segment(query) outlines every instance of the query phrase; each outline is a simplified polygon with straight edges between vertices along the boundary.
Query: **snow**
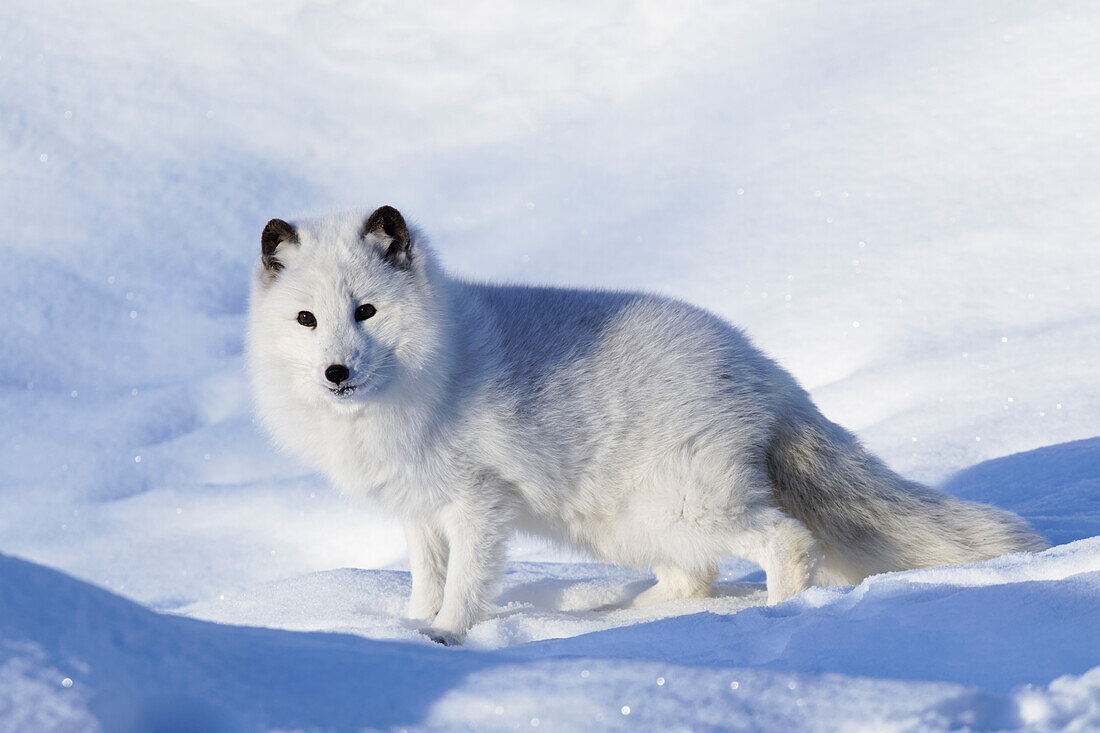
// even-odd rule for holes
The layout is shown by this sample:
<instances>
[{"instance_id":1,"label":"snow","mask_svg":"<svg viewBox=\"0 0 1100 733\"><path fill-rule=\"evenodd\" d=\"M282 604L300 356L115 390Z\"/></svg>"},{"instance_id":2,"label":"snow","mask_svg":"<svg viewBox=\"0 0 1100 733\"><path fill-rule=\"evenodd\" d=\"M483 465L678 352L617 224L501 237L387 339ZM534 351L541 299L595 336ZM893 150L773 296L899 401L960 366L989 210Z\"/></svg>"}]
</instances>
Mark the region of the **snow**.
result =
<instances>
[{"instance_id":1,"label":"snow","mask_svg":"<svg viewBox=\"0 0 1100 733\"><path fill-rule=\"evenodd\" d=\"M158 613L49 569L9 557L0 557L0 630L5 661L0 668L0 708L21 724L33 715L40 729L86 728L89 711L105 729L356 729L363 727L420 729L511 728L545 724L550 730L650 728L816 730L1056 729L1065 725L1084 731L1100 724L1100 643L1096 597L1100 574L1100 537L1030 555L1009 556L978 565L897 573L870 578L857 588L815 589L777 607L747 606L762 595L761 583L721 584L721 598L672 604L647 614L577 609L578 598L608 600L632 585L603 567L523 563L507 576L501 608L492 621L474 628L468 649L442 649L413 631L395 615L409 586L407 573L340 570L261 588L223 602L183 610L192 616L220 616L224 625ZM245 626L270 621L275 628ZM49 706L27 705L43 698Z\"/></svg>"},{"instance_id":2,"label":"snow","mask_svg":"<svg viewBox=\"0 0 1100 733\"><path fill-rule=\"evenodd\" d=\"M1 293L6 307L0 353L0 730L494 728L909 730L971 729L1088 730L1100 722L1100 395L1095 388L1100 338L1099 75L1100 11L1090 2L715 3L519 4L252 2L70 3L0 4ZM459 650L436 648L400 617L409 582L402 533L380 510L338 497L324 480L274 452L252 424L240 348L248 280L262 225L272 216L390 202L424 227L450 269L479 279L647 289L691 300L739 324L809 388L820 407L905 474L1021 513L1057 546L1042 554L874 577L856 588L814 589L776 608L763 608L763 576L754 565L730 558L714 597L637 610L624 607L652 578L519 536L492 614Z\"/></svg>"}]
</instances>

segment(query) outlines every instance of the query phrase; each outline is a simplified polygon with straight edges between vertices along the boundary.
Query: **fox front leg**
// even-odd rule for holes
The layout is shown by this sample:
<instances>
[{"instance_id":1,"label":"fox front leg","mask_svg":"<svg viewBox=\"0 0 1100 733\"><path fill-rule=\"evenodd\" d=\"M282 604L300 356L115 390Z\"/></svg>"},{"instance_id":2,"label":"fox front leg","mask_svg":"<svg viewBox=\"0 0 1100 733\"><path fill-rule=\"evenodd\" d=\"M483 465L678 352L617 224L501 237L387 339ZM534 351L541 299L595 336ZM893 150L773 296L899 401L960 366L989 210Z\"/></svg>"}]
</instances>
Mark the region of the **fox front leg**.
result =
<instances>
[{"instance_id":1,"label":"fox front leg","mask_svg":"<svg viewBox=\"0 0 1100 733\"><path fill-rule=\"evenodd\" d=\"M404 524L410 561L410 567L412 578L412 587L407 610L408 618L422 622L431 623L438 613L443 602L448 554L447 542L442 533L425 521L417 521L409 520Z\"/></svg>"},{"instance_id":2,"label":"fox front leg","mask_svg":"<svg viewBox=\"0 0 1100 733\"><path fill-rule=\"evenodd\" d=\"M489 590L499 571L508 534L508 518L511 513L496 506L470 506L455 503L447 507L440 514L440 525L449 550L442 604L431 626L423 631L434 641L449 646L462 644L470 628L484 617L487 610Z\"/></svg>"}]
</instances>

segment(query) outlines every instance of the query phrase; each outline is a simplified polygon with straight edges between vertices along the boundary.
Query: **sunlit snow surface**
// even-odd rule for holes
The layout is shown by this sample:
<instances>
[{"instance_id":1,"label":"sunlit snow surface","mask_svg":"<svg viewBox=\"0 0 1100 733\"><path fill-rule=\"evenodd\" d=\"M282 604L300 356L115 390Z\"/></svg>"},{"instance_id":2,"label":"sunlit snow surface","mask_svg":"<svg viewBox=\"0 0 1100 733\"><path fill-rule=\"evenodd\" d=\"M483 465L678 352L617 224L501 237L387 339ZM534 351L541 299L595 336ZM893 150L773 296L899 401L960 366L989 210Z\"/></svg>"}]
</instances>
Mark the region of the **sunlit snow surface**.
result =
<instances>
[{"instance_id":1,"label":"sunlit snow surface","mask_svg":"<svg viewBox=\"0 0 1100 733\"><path fill-rule=\"evenodd\" d=\"M457 728L826 730L1079 729L1100 727L1100 287L1100 10L1092 3L945 2L509 4L258 2L64 3L0 3L0 286L5 316L0 345L0 674L0 730ZM1022 513L1058 546L1040 556L874 577L856 589L816 589L768 610L756 566L730 559L712 598L635 610L624 607L652 578L518 537L491 617L472 630L466 650L437 649L400 617L408 582L402 533L380 510L339 498L322 479L274 453L252 424L240 350L248 281L262 225L273 216L394 204L429 232L448 268L474 278L653 290L696 302L739 324L809 388L820 407L905 474Z\"/></svg>"}]
</instances>

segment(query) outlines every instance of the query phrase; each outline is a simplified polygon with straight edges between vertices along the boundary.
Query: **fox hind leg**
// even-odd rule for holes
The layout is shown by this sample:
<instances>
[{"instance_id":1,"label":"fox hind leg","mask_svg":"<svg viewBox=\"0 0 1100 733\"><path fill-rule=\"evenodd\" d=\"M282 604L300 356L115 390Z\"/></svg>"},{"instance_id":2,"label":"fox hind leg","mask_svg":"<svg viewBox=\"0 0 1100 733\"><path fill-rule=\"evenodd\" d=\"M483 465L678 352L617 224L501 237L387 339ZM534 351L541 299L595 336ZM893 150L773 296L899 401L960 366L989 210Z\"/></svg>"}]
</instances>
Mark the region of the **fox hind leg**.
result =
<instances>
[{"instance_id":1,"label":"fox hind leg","mask_svg":"<svg viewBox=\"0 0 1100 733\"><path fill-rule=\"evenodd\" d=\"M675 565L660 564L653 567L658 583L639 594L631 603L631 607L640 607L675 600L690 598L704 598L711 596L711 585L718 575L717 564L712 564L701 571L692 571Z\"/></svg>"},{"instance_id":2,"label":"fox hind leg","mask_svg":"<svg viewBox=\"0 0 1100 733\"><path fill-rule=\"evenodd\" d=\"M805 590L813 584L815 570L820 560L820 549L816 539L806 526L799 521L772 507L761 507L749 512L739 523L732 553L761 565L766 574L768 605L775 605Z\"/></svg>"}]
</instances>

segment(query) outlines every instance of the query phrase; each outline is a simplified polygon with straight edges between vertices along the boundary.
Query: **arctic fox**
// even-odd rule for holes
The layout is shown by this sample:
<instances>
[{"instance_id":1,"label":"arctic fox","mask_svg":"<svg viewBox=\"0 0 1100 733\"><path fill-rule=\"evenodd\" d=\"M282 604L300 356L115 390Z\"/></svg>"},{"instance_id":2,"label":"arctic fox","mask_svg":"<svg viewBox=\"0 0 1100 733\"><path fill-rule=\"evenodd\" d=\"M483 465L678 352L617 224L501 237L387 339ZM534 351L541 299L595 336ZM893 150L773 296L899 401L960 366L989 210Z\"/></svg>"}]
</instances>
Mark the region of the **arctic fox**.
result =
<instances>
[{"instance_id":1,"label":"arctic fox","mask_svg":"<svg viewBox=\"0 0 1100 733\"><path fill-rule=\"evenodd\" d=\"M843 428L825 419L793 377L753 346L742 332L708 312L672 299L647 294L471 283L444 274L424 238L391 206L366 215L344 215L289 223L275 218L264 227L251 296L247 349L258 415L278 445L323 472L345 493L372 497L404 521L413 577L408 612L434 641L456 645L483 616L509 533L518 528L583 548L613 563L652 568L658 582L634 600L635 605L708 595L722 557L734 554L758 563L766 573L768 603L774 604L816 584L854 584L870 574L909 568L976 561L1011 552L1043 549L1046 543L1017 516L998 509L956 499L896 475Z\"/></svg>"}]
</instances>

